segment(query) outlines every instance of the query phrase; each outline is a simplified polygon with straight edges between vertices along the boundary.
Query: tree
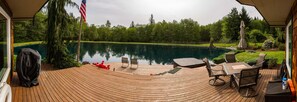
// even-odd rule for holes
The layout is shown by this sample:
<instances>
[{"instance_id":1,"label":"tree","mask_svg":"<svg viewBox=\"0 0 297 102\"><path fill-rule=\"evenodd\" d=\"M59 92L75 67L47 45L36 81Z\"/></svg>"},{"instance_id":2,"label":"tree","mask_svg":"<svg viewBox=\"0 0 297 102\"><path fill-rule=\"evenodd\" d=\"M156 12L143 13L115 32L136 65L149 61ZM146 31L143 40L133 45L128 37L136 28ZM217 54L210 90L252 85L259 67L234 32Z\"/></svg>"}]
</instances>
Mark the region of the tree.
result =
<instances>
[{"instance_id":1,"label":"tree","mask_svg":"<svg viewBox=\"0 0 297 102\"><path fill-rule=\"evenodd\" d=\"M221 39L222 35L222 21L220 20L214 23L210 26L210 38L214 39L213 40L213 41L217 41Z\"/></svg>"},{"instance_id":2,"label":"tree","mask_svg":"<svg viewBox=\"0 0 297 102\"><path fill-rule=\"evenodd\" d=\"M35 41L44 41L45 39L46 34L45 34L47 29L46 18L46 13L41 11L35 15L35 16L34 20L20 21L14 23L14 32L15 34L14 39L15 37L14 41L17 42Z\"/></svg>"},{"instance_id":3,"label":"tree","mask_svg":"<svg viewBox=\"0 0 297 102\"><path fill-rule=\"evenodd\" d=\"M240 26L240 17L238 12L236 8L233 8L229 14L225 17L223 19L223 23L222 34L224 38L224 42L230 42L237 41L239 36Z\"/></svg>"},{"instance_id":4,"label":"tree","mask_svg":"<svg viewBox=\"0 0 297 102\"><path fill-rule=\"evenodd\" d=\"M29 32L27 31L30 26L30 22L28 21L21 21L19 22L15 22L14 26L14 30L15 36L14 35L15 41L16 42L23 42L31 40L29 39L31 38L27 35L31 35L27 33ZM0 39L3 39L5 37L4 34L1 34L0 37L1 35ZM17 39L20 38L22 39ZM4 31L3 29L2 31Z\"/></svg>"},{"instance_id":5,"label":"tree","mask_svg":"<svg viewBox=\"0 0 297 102\"><path fill-rule=\"evenodd\" d=\"M48 19L47 17L48 28L46 38L46 45L47 53L46 57L48 63L52 64L56 67L61 68L65 68L69 67L76 66L78 65L76 61L74 60L73 56L70 56L70 55L64 40L63 39L68 31L69 22L71 22L70 16L69 15L65 9L65 6L73 6L71 7L77 6L75 3L70 0L49 0L47 8L48 12Z\"/></svg>"},{"instance_id":6,"label":"tree","mask_svg":"<svg viewBox=\"0 0 297 102\"><path fill-rule=\"evenodd\" d=\"M201 32L200 30L201 34L200 32L201 38L200 42L201 41L205 41L203 42L208 41L210 41L210 26L208 25L204 26L201 26Z\"/></svg>"},{"instance_id":7,"label":"tree","mask_svg":"<svg viewBox=\"0 0 297 102\"><path fill-rule=\"evenodd\" d=\"M134 21L132 21L130 25L130 28L134 28L135 26Z\"/></svg>"},{"instance_id":8,"label":"tree","mask_svg":"<svg viewBox=\"0 0 297 102\"><path fill-rule=\"evenodd\" d=\"M261 31L261 32L265 32L265 28L262 22L264 22L264 23L266 22L261 20L255 19L251 21L250 25L251 29L257 29Z\"/></svg>"},{"instance_id":9,"label":"tree","mask_svg":"<svg viewBox=\"0 0 297 102\"><path fill-rule=\"evenodd\" d=\"M153 14L151 14L150 20L149 18L150 24L149 22L150 25L155 24L155 21L153 17Z\"/></svg>"},{"instance_id":10,"label":"tree","mask_svg":"<svg viewBox=\"0 0 297 102\"><path fill-rule=\"evenodd\" d=\"M257 29L253 29L249 34L248 37L249 35L249 40L252 42L256 43L257 42L263 42L267 39L266 38L261 31Z\"/></svg>"},{"instance_id":11,"label":"tree","mask_svg":"<svg viewBox=\"0 0 297 102\"><path fill-rule=\"evenodd\" d=\"M135 41L133 42L138 41L140 40L138 39L142 37L139 37L137 33L137 29L133 27L132 28L128 28L126 31L126 32L123 37L123 41Z\"/></svg>"},{"instance_id":12,"label":"tree","mask_svg":"<svg viewBox=\"0 0 297 102\"><path fill-rule=\"evenodd\" d=\"M251 18L249 16L245 8L243 7L242 6L241 13L239 15L241 20L245 21L244 22L246 27L250 27Z\"/></svg>"},{"instance_id":13,"label":"tree","mask_svg":"<svg viewBox=\"0 0 297 102\"><path fill-rule=\"evenodd\" d=\"M84 32L87 34L84 34L84 38L83 36L84 40L89 40L94 41L98 39L98 34L96 26L93 24L89 27L86 27L86 30Z\"/></svg>"},{"instance_id":14,"label":"tree","mask_svg":"<svg viewBox=\"0 0 297 102\"><path fill-rule=\"evenodd\" d=\"M109 20L108 19L105 25L106 27L110 28L111 26L111 24Z\"/></svg>"}]
</instances>

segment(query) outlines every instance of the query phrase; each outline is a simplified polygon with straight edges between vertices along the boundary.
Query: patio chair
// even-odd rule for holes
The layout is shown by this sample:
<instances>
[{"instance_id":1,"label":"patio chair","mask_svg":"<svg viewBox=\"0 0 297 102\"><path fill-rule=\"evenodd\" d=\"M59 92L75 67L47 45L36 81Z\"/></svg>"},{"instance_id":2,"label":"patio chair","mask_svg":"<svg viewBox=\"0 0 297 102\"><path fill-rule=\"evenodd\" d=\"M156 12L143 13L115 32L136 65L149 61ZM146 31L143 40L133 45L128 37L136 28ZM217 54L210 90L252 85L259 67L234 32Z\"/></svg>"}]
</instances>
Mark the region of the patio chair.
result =
<instances>
[{"instance_id":1,"label":"patio chair","mask_svg":"<svg viewBox=\"0 0 297 102\"><path fill-rule=\"evenodd\" d=\"M282 81L282 78L285 74L286 64L286 60L283 60L281 65L280 66L278 70L277 68L276 76L273 77L273 81Z\"/></svg>"},{"instance_id":2,"label":"patio chair","mask_svg":"<svg viewBox=\"0 0 297 102\"><path fill-rule=\"evenodd\" d=\"M252 65L253 68L261 68L262 70L263 64L265 61L266 54L262 53L260 53L255 65ZM259 77L260 79L262 76L260 72Z\"/></svg>"},{"instance_id":3,"label":"patio chair","mask_svg":"<svg viewBox=\"0 0 297 102\"><path fill-rule=\"evenodd\" d=\"M218 77L222 76L226 76L226 74L223 69L223 66L216 66L212 67L210 64L208 59L206 58L203 59L203 60L206 64L206 68L208 72L209 77L215 77L209 80L209 84L213 86L218 86L226 84L224 83L226 82L222 79ZM219 80L220 82L217 81Z\"/></svg>"},{"instance_id":4,"label":"patio chair","mask_svg":"<svg viewBox=\"0 0 297 102\"><path fill-rule=\"evenodd\" d=\"M225 53L225 61L228 63L232 63L236 62L236 60L235 53Z\"/></svg>"},{"instance_id":5,"label":"patio chair","mask_svg":"<svg viewBox=\"0 0 297 102\"><path fill-rule=\"evenodd\" d=\"M252 97L257 96L257 95L256 91L252 88L252 86L256 86L258 81L259 72L259 68L253 68L249 69L244 69L240 71L242 72L235 74L234 73L231 77L231 83L230 85L234 84L237 88L238 91L242 96L247 97ZM247 88L247 89L244 95L241 93L239 92L243 89L241 88Z\"/></svg>"},{"instance_id":6,"label":"patio chair","mask_svg":"<svg viewBox=\"0 0 297 102\"><path fill-rule=\"evenodd\" d=\"M120 67L125 68L129 66L129 62L127 57L122 57L122 66ZM127 66L124 66L124 64L127 64Z\"/></svg>"},{"instance_id":7,"label":"patio chair","mask_svg":"<svg viewBox=\"0 0 297 102\"><path fill-rule=\"evenodd\" d=\"M254 68L262 68L263 66L263 64L265 61L266 54L262 53L260 53L255 65L251 66Z\"/></svg>"},{"instance_id":8,"label":"patio chair","mask_svg":"<svg viewBox=\"0 0 297 102\"><path fill-rule=\"evenodd\" d=\"M131 64L130 68L133 69L137 69L138 68L138 62L136 58L132 59L131 60ZM137 67L132 68L134 67L132 67L133 63L135 65L137 65Z\"/></svg>"}]
</instances>

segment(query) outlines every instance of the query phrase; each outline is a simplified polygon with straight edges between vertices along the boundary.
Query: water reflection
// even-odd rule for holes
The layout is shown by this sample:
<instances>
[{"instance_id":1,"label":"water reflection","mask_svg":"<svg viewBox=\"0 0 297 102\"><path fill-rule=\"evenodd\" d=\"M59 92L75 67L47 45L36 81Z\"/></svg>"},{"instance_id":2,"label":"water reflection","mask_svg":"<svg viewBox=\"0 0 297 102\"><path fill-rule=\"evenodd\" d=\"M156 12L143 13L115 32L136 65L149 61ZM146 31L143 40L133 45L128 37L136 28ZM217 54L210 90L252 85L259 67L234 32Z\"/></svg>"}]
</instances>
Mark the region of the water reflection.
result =
<instances>
[{"instance_id":1,"label":"water reflection","mask_svg":"<svg viewBox=\"0 0 297 102\"><path fill-rule=\"evenodd\" d=\"M81 61L87 61L91 63L96 62L100 62L103 60L107 62L121 62L121 57L124 56L130 58L128 59L134 58L138 58L139 63L152 65L153 64L171 64L174 58L193 57L200 59L206 57L210 59L211 59L224 53L228 51L229 50L223 49L213 49L211 50L207 48L201 47L196 47L174 46L169 46L149 45L145 45L123 44L119 44L97 43L82 43L81 50L81 55L80 57ZM38 50L41 54L44 57L46 53L44 48L43 45L32 45L30 46L24 46L27 47L32 48ZM68 46L71 53L75 54L76 50L76 44L72 44ZM15 48L15 54L21 48L25 48L23 47L19 47Z\"/></svg>"}]
</instances>

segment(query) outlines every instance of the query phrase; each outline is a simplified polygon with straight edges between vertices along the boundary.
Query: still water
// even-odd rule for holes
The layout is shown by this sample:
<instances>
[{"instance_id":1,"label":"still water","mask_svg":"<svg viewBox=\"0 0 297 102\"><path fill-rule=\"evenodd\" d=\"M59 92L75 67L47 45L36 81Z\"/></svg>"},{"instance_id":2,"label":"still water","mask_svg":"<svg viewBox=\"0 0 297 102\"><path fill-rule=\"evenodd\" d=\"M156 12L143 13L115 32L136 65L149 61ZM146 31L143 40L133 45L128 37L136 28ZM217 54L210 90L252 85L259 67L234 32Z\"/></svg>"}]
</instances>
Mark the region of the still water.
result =
<instances>
[{"instance_id":1,"label":"still water","mask_svg":"<svg viewBox=\"0 0 297 102\"><path fill-rule=\"evenodd\" d=\"M121 57L125 56L129 58L129 59L134 58L138 58L138 62L142 64L147 64L151 65L156 64L164 64L162 65L171 64L174 58L179 58L192 57L200 59L205 58L211 59L229 51L230 50L217 48L215 49L210 49L206 47L202 47L180 46L170 46L154 45L150 45L128 44L122 44L100 43L82 43L81 46L81 53L80 60L83 61L87 61L91 63L96 62L100 62L103 60L106 62L121 62ZM27 46L15 47L15 54L18 54L18 51L22 48L31 48L37 50L41 54L43 58L46 56L46 51L44 45L40 44L36 44L38 45L31 45ZM76 52L76 44L69 44L68 47L70 53L75 54Z\"/></svg>"}]
</instances>

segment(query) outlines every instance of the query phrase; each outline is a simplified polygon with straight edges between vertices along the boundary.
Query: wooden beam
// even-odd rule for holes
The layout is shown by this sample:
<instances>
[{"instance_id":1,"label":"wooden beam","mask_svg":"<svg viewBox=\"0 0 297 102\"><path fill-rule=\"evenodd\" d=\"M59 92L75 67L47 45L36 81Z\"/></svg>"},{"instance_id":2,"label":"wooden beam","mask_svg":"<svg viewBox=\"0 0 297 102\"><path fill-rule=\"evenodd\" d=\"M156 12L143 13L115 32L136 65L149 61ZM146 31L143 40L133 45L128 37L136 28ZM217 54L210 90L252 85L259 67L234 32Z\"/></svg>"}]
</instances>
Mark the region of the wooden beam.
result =
<instances>
[{"instance_id":1,"label":"wooden beam","mask_svg":"<svg viewBox=\"0 0 297 102\"><path fill-rule=\"evenodd\" d=\"M1 0L0 3L0 5L9 16L12 17L13 14L11 10L6 1L7 0Z\"/></svg>"},{"instance_id":2,"label":"wooden beam","mask_svg":"<svg viewBox=\"0 0 297 102\"><path fill-rule=\"evenodd\" d=\"M7 81L9 85L11 81L13 76L14 68L15 63L14 62L14 25L13 21L11 21L11 25L10 30L11 28L10 41L10 46L11 56L10 54L11 58L11 67L10 76L9 76Z\"/></svg>"},{"instance_id":3,"label":"wooden beam","mask_svg":"<svg viewBox=\"0 0 297 102\"><path fill-rule=\"evenodd\" d=\"M297 64L296 66L297 62L296 63L297 59L297 51L296 53L297 47L297 43L296 45L297 41L296 42L297 38L297 19L296 21L297 17L297 13L296 10L297 12L296 2L297 4L296 0L291 9L291 15L289 15L288 21L291 20L292 20L292 25L293 29L292 40L293 41L292 44L293 44L292 49L292 79L295 89L297 88L296 86L297 82Z\"/></svg>"}]
</instances>

